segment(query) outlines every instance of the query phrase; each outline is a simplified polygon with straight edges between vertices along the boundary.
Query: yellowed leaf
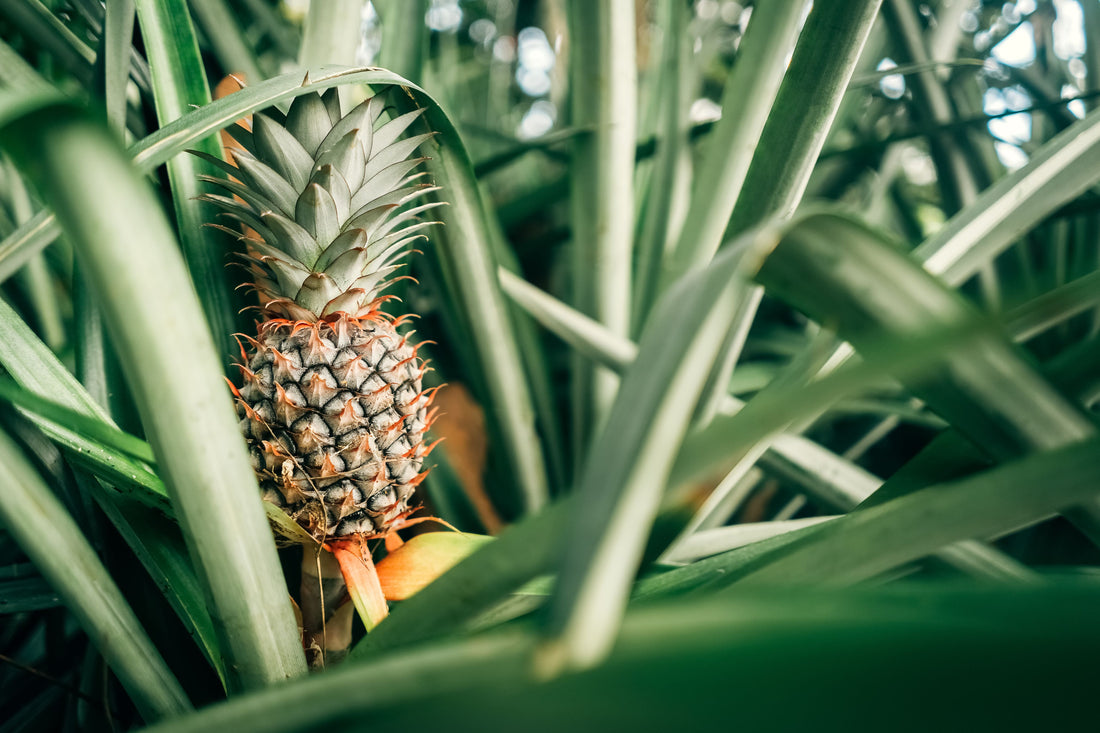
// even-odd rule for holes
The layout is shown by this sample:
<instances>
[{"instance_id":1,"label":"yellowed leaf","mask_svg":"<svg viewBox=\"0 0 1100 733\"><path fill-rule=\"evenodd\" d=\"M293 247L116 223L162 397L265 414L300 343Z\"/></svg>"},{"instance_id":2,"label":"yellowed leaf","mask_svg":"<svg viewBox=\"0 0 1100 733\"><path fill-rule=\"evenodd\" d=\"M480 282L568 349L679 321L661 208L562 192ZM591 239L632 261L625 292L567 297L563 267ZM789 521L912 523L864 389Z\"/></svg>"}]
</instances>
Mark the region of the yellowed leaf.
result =
<instances>
[{"instance_id":1,"label":"yellowed leaf","mask_svg":"<svg viewBox=\"0 0 1100 733\"><path fill-rule=\"evenodd\" d=\"M403 600L413 595L484 544L493 538L485 536L453 532L430 532L413 537L377 564L377 576L385 597L390 600Z\"/></svg>"}]
</instances>

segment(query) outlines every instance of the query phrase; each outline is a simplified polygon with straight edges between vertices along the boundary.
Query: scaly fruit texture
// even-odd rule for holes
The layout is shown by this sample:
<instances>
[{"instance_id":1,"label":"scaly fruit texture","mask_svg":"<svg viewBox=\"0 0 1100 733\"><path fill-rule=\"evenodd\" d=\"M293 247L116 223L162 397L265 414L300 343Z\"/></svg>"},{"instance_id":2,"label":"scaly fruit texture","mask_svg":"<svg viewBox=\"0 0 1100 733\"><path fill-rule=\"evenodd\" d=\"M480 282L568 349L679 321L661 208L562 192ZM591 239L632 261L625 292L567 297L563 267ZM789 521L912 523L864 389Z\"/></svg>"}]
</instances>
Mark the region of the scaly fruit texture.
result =
<instances>
[{"instance_id":1,"label":"scaly fruit texture","mask_svg":"<svg viewBox=\"0 0 1100 733\"><path fill-rule=\"evenodd\" d=\"M383 535L410 512L410 498L422 478L432 393L421 388L426 366L417 356L417 347L397 331L398 322L381 311L382 292L425 225L417 216L435 204L411 205L433 188L412 172L423 159L410 157L430 135L401 136L420 114L418 110L381 123L384 100L375 95L342 117L335 90L296 97L285 116L275 110L254 115L251 131L239 126L229 131L243 148L233 150L236 167L208 157L232 178L204 177L230 194L205 196L245 227L247 258L263 315L255 338L246 338L241 388L235 389L241 423L265 499L283 508L317 540Z\"/></svg>"}]
</instances>

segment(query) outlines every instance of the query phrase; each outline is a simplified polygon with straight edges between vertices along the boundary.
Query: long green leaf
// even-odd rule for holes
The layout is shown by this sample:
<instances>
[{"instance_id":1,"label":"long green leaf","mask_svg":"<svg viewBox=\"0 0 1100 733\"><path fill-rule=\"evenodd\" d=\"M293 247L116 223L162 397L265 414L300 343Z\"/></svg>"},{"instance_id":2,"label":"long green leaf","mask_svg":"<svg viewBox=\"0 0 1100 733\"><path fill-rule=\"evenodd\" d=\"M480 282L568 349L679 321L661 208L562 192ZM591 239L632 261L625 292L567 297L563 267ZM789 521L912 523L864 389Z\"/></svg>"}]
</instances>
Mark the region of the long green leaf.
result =
<instances>
[{"instance_id":1,"label":"long green leaf","mask_svg":"<svg viewBox=\"0 0 1100 733\"><path fill-rule=\"evenodd\" d=\"M734 236L770 216L789 217L799 203L877 15L882 0L838 0L828 3L815 3L796 45L789 72L785 76L747 172L727 227L728 235Z\"/></svg>"},{"instance_id":2,"label":"long green leaf","mask_svg":"<svg viewBox=\"0 0 1100 733\"><path fill-rule=\"evenodd\" d=\"M108 121L111 127L121 132L125 130L127 102L126 93L129 81L135 11L133 0L110 0L104 7L104 25L95 64L97 90L102 97Z\"/></svg>"},{"instance_id":3,"label":"long green leaf","mask_svg":"<svg viewBox=\"0 0 1100 733\"><path fill-rule=\"evenodd\" d=\"M595 318L617 334L629 335L631 326L630 308L634 206L633 180L637 106L634 4L631 0L609 0L597 3L575 0L569 4L571 125L582 131L573 142L571 206L573 303L578 310ZM607 417L619 381L616 376L582 359L574 359L572 366L573 447L578 457L586 456L590 438Z\"/></svg>"},{"instance_id":4,"label":"long green leaf","mask_svg":"<svg viewBox=\"0 0 1100 733\"><path fill-rule=\"evenodd\" d=\"M112 295L101 299L108 328L120 353L141 414L197 567L209 593L211 608L231 673L231 686L247 687L292 677L306 669L270 532L255 481L222 378L220 364L168 225L149 191L139 181L124 154L105 129L90 123L67 104L41 102L0 107L0 141L57 213L97 292Z\"/></svg>"},{"instance_id":5,"label":"long green leaf","mask_svg":"<svg viewBox=\"0 0 1100 733\"><path fill-rule=\"evenodd\" d=\"M94 401L102 407L108 408L111 403L111 381L119 382L118 378L117 360L113 360L104 329L101 312L82 273L77 272L73 279L73 287L75 342L75 374Z\"/></svg>"},{"instance_id":6,"label":"long green leaf","mask_svg":"<svg viewBox=\"0 0 1100 733\"><path fill-rule=\"evenodd\" d=\"M184 733L220 730L283 732L356 726L369 719L371 731L451 730L472 732L506 728L533 732L679 729L728 730L732 715L742 727L755 730L850 730L855 719L862 728L900 731L1088 727L1092 720L1091 669L1100 645L1095 619L1100 600L1094 586L1068 585L1046 591L921 586L835 591L744 590L740 596L657 604L628 615L619 644L605 666L545 683L532 679L524 667L531 647L523 633L497 633L434 645L360 665L351 665L297 684L212 706L194 715L153 728L150 733Z\"/></svg>"},{"instance_id":7,"label":"long green leaf","mask_svg":"<svg viewBox=\"0 0 1100 733\"><path fill-rule=\"evenodd\" d=\"M763 4L755 9L738 48L737 60L726 82L722 99L723 115L703 147L705 151L682 232L670 252L662 279L664 288L693 266L709 260L718 250L754 155L760 137L787 69L788 60L798 38L807 4L804 0L780 0ZM784 114L784 110L776 108L776 116Z\"/></svg>"},{"instance_id":8,"label":"long green leaf","mask_svg":"<svg viewBox=\"0 0 1100 733\"><path fill-rule=\"evenodd\" d=\"M765 566L776 557L786 553L799 542L822 529L822 523L793 530L709 557L701 559L684 566L652 573L640 579L635 585L631 600L642 601L691 593L709 593L728 586L758 568Z\"/></svg>"},{"instance_id":9,"label":"long green leaf","mask_svg":"<svg viewBox=\"0 0 1100 733\"><path fill-rule=\"evenodd\" d=\"M1091 113L1047 142L1032 155L1027 165L1006 176L987 189L969 206L950 219L944 227L914 250L913 255L925 268L952 286L960 285L1061 206L1077 197L1100 179L1100 110Z\"/></svg>"},{"instance_id":10,"label":"long green leaf","mask_svg":"<svg viewBox=\"0 0 1100 733\"><path fill-rule=\"evenodd\" d=\"M330 64L353 65L356 60L356 53L360 40L360 29L364 0L329 0L328 2L310 3L304 23L303 35L297 64L302 68L311 69Z\"/></svg>"},{"instance_id":11,"label":"long green leaf","mask_svg":"<svg viewBox=\"0 0 1100 733\"><path fill-rule=\"evenodd\" d=\"M844 511L851 510L878 490L882 481L848 460L799 435L783 433L758 443L742 462L757 460L771 472L799 487L827 507ZM637 356L637 347L628 340L617 337L598 324L502 269L500 275L503 289L544 325L583 353L620 373L624 372ZM974 542L962 542L944 550L939 557L953 566L969 573L991 577L1016 580L1029 578L1030 574L1023 566L993 548ZM681 533L687 535L706 524L706 519L726 501L722 489L730 479L729 475L706 500ZM727 394L721 406L722 424L738 421L733 416L744 408L744 403ZM716 443L723 456L738 452L734 446Z\"/></svg>"},{"instance_id":12,"label":"long green leaf","mask_svg":"<svg viewBox=\"0 0 1100 733\"><path fill-rule=\"evenodd\" d=\"M691 198L692 160L688 141L690 129L690 110L694 93L691 39L687 31L690 17L689 7L677 0L666 0L657 5L657 22L664 30L661 39L661 54L655 65L656 80L650 104L655 108L657 145L652 173L645 192L638 191L643 202L639 207L641 220L635 250L633 288L631 298L633 334L637 334L656 298L659 277L666 253L675 246L677 237L683 228L694 226L688 206L699 200ZM743 39L739 47L739 59L731 78L746 64L746 45ZM729 117L737 116L736 110L762 109L764 105L739 105L733 109L725 108ZM766 16L772 8L786 3L768 3L757 16ZM754 78L765 76L758 70ZM720 125L728 118L723 116Z\"/></svg>"},{"instance_id":13,"label":"long green leaf","mask_svg":"<svg viewBox=\"0 0 1100 733\"><path fill-rule=\"evenodd\" d=\"M1100 271L1088 274L1054 289L1006 313L1004 317L1006 330L1017 340L1025 341L1087 309L1100 305Z\"/></svg>"},{"instance_id":14,"label":"long green leaf","mask_svg":"<svg viewBox=\"0 0 1100 733\"><path fill-rule=\"evenodd\" d=\"M488 390L487 413L500 440L520 506L527 512L535 511L546 503L549 492L544 452L535 429L534 402L520 353L519 339L497 280L498 261L494 254L492 229L477 181L473 177L472 164L455 128L441 108L417 87L408 87L425 104L427 125L438 134L427 144L431 157L427 165L449 205L438 210L440 219L445 226L435 235L440 242L433 250L444 265L446 296L462 313L462 321L470 326L467 336L479 358L478 366ZM398 77L390 76L390 83L408 84Z\"/></svg>"},{"instance_id":15,"label":"long green leaf","mask_svg":"<svg viewBox=\"0 0 1100 733\"><path fill-rule=\"evenodd\" d=\"M223 365L228 366L236 352L233 334L239 331L236 315L239 307L233 297L233 285L226 267L228 250L226 238L206 224L213 221L216 211L200 197L205 191L198 175L209 172L196 156L178 156L166 161L180 243L193 282L201 284L199 294L206 320L216 343ZM138 21L149 58L158 120L162 126L178 119L195 107L210 104L210 92L187 4L184 0L135 0ZM220 158L222 145L216 136L210 135L194 141L192 148Z\"/></svg>"},{"instance_id":16,"label":"long green leaf","mask_svg":"<svg viewBox=\"0 0 1100 733\"><path fill-rule=\"evenodd\" d=\"M714 266L685 278L658 303L639 343L638 356L626 373L604 429L599 434L577 483L576 498L585 509L572 517L557 587L553 597L539 663L549 675L567 668L583 668L599 662L609 650L652 524L664 493L668 473L714 361L736 313L735 306L751 286L746 280L775 241L775 232L750 233Z\"/></svg>"},{"instance_id":17,"label":"long green leaf","mask_svg":"<svg viewBox=\"0 0 1100 733\"><path fill-rule=\"evenodd\" d=\"M6 280L57 238L60 230L50 212L41 211L28 221L23 223L0 243L0 281Z\"/></svg>"},{"instance_id":18,"label":"long green leaf","mask_svg":"<svg viewBox=\"0 0 1100 733\"><path fill-rule=\"evenodd\" d=\"M571 473L566 466L563 431L556 397L551 378L550 357L539 337L537 325L520 309L505 300L511 321L514 325L516 342L524 364L536 419L537 430L541 438L551 496L565 492L571 485ZM489 201L483 200L483 214L500 271L519 272L521 268L496 215Z\"/></svg>"},{"instance_id":19,"label":"long green leaf","mask_svg":"<svg viewBox=\"0 0 1100 733\"><path fill-rule=\"evenodd\" d=\"M1030 524L1070 505L1095 500L1100 472L1100 442L1094 439L1068 447L1032 456L961 481L927 488L878 506L855 512L821 527L791 553L744 578L739 584L788 583L848 584L864 580L907 561L917 559L941 547L964 538L993 536Z\"/></svg>"},{"instance_id":20,"label":"long green leaf","mask_svg":"<svg viewBox=\"0 0 1100 733\"><path fill-rule=\"evenodd\" d=\"M151 450L146 442L116 428L99 419L93 418L35 394L18 388L6 379L0 378L0 400L25 409L38 416L56 424L65 426L81 435L90 442L102 445L107 449L123 453L138 460L151 463L154 459Z\"/></svg>"},{"instance_id":21,"label":"long green leaf","mask_svg":"<svg viewBox=\"0 0 1100 733\"><path fill-rule=\"evenodd\" d=\"M189 5L218 56L224 70L232 74L242 74L246 83L255 83L265 78L258 64L249 42L244 35L231 7L223 0L190 0Z\"/></svg>"},{"instance_id":22,"label":"long green leaf","mask_svg":"<svg viewBox=\"0 0 1100 733\"><path fill-rule=\"evenodd\" d=\"M26 460L16 444L0 430L0 480L5 488L0 493L0 519L43 574L57 590L110 665L144 716L151 720L185 713L192 707L182 688L143 630L112 579L72 518Z\"/></svg>"},{"instance_id":23,"label":"long green leaf","mask_svg":"<svg viewBox=\"0 0 1100 733\"><path fill-rule=\"evenodd\" d=\"M109 420L105 411L6 303L0 300L0 363L25 390L44 398L48 397L75 412L102 421L105 429L118 429ZM125 495L162 512L171 511L162 482L144 463L95 441L90 440L60 424L39 420L36 425L48 436L66 449L68 458L110 482Z\"/></svg>"},{"instance_id":24,"label":"long green leaf","mask_svg":"<svg viewBox=\"0 0 1100 733\"><path fill-rule=\"evenodd\" d=\"M756 143L750 166L736 169L731 182L738 185L737 193L717 200L721 219L710 223L703 245L709 250L688 250L693 259L679 261L690 265L704 260L714 251L708 249L718 243L716 229L720 222L726 222L726 232L733 237L769 217L790 218L799 204L875 21L881 0L844 0L813 6L791 58L790 71L784 76L762 131L749 119L741 130L732 131L744 136L739 144ZM715 416L756 311L760 293L740 303L741 312L728 333L697 417L703 425ZM789 9L776 20L780 47L793 30L794 19ZM674 277L680 273L672 268L665 277ZM678 244L675 256L680 257Z\"/></svg>"},{"instance_id":25,"label":"long green leaf","mask_svg":"<svg viewBox=\"0 0 1100 733\"><path fill-rule=\"evenodd\" d=\"M790 532L793 530L826 522L838 518L831 515L825 515L789 520L742 523L701 530L690 535L682 542L675 546L674 550L663 555L661 561L671 564L688 564L702 558L718 554Z\"/></svg>"},{"instance_id":26,"label":"long green leaf","mask_svg":"<svg viewBox=\"0 0 1100 733\"><path fill-rule=\"evenodd\" d=\"M500 267L498 273L503 291L540 323L587 357L621 374L637 356L637 346L627 338L616 334L594 320L537 288L511 272Z\"/></svg>"},{"instance_id":27,"label":"long green leaf","mask_svg":"<svg viewBox=\"0 0 1100 733\"><path fill-rule=\"evenodd\" d=\"M425 22L425 15L428 10L428 0L389 0L381 10L383 17L383 39L378 65L388 69L415 83L421 83L429 42L429 30Z\"/></svg>"},{"instance_id":28,"label":"long green leaf","mask_svg":"<svg viewBox=\"0 0 1100 733\"><path fill-rule=\"evenodd\" d=\"M969 321L974 315L960 298L881 236L850 220L833 216L819 216L787 238L761 270L761 278L769 290L799 306L816 319L835 323L840 334L858 346L888 338L899 342L934 325ZM1076 442L1096 433L1090 420L1049 385L1013 346L992 333L947 356L942 367L912 386L935 411L993 456L1001 461L1031 450L1043 450ZM1072 514L1079 527L1100 541L1099 505ZM805 282L815 283L813 288L803 287Z\"/></svg>"}]
</instances>

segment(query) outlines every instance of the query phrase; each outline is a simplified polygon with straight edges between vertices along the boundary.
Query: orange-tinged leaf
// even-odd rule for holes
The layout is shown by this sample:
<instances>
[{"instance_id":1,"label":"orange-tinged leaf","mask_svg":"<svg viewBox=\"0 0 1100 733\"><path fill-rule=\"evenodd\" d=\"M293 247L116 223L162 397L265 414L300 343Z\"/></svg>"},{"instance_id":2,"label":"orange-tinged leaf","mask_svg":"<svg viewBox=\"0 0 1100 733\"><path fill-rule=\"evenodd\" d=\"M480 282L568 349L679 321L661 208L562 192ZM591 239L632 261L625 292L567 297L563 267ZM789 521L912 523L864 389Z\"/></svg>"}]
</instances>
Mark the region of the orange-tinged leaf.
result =
<instances>
[{"instance_id":1,"label":"orange-tinged leaf","mask_svg":"<svg viewBox=\"0 0 1100 733\"><path fill-rule=\"evenodd\" d=\"M227 96L243 88L243 75L232 75L224 78L214 87L213 98L217 100ZM242 148L227 131L221 130L220 135L225 152L223 158L235 165L232 155L227 154L229 150ZM247 129L251 129L251 116L238 120L238 123Z\"/></svg>"},{"instance_id":2,"label":"orange-tinged leaf","mask_svg":"<svg viewBox=\"0 0 1100 733\"><path fill-rule=\"evenodd\" d=\"M350 539L334 541L328 544L338 562L352 600L368 633L388 615L388 606L379 581L379 576L365 540L357 536Z\"/></svg>"},{"instance_id":3,"label":"orange-tinged leaf","mask_svg":"<svg viewBox=\"0 0 1100 733\"><path fill-rule=\"evenodd\" d=\"M377 576L385 597L390 600L405 600L427 585L492 538L487 536L452 532L431 532L414 536L377 564Z\"/></svg>"},{"instance_id":4,"label":"orange-tinged leaf","mask_svg":"<svg viewBox=\"0 0 1100 733\"><path fill-rule=\"evenodd\" d=\"M483 481L488 442L484 412L467 388L460 383L449 383L441 387L435 395L434 404L439 410L437 419L433 426L433 433L445 440L445 449L450 462L484 527L492 534L498 533L503 524L486 492Z\"/></svg>"},{"instance_id":5,"label":"orange-tinged leaf","mask_svg":"<svg viewBox=\"0 0 1100 733\"><path fill-rule=\"evenodd\" d=\"M384 539L385 547L388 553L392 553L401 547L404 543L404 541L397 532L390 532L385 535Z\"/></svg>"}]
</instances>

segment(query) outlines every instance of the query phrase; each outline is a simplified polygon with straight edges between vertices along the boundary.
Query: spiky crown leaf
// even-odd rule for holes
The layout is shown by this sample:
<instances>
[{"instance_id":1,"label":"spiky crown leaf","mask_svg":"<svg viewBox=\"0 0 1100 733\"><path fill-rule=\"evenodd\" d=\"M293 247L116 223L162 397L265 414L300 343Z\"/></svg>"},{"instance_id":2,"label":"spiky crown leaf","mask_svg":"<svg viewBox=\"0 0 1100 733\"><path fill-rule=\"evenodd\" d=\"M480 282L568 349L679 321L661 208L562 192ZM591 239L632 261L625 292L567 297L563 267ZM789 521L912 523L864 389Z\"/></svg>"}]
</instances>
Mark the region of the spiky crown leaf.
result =
<instances>
[{"instance_id":1,"label":"spiky crown leaf","mask_svg":"<svg viewBox=\"0 0 1100 733\"><path fill-rule=\"evenodd\" d=\"M198 152L233 178L201 177L232 195L207 194L203 197L259 236L244 235L255 280L253 284L268 316L313 322L344 313L357 318L376 311L379 292L385 288L420 230L434 222L419 221L419 215L439 203L411 204L436 188L423 182L413 170L427 158L410 157L432 133L400 137L424 110L416 110L379 123L385 104L377 94L341 117L335 87L322 94L306 94L295 98L285 116L275 109L255 114L251 131L238 125L228 131L243 148L231 150L237 167Z\"/></svg>"}]
</instances>

